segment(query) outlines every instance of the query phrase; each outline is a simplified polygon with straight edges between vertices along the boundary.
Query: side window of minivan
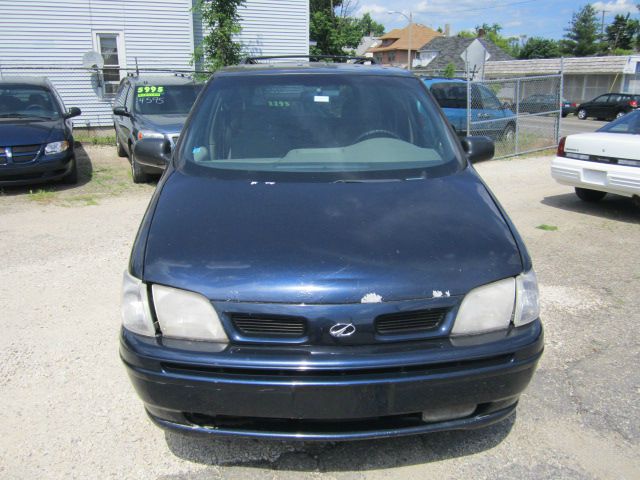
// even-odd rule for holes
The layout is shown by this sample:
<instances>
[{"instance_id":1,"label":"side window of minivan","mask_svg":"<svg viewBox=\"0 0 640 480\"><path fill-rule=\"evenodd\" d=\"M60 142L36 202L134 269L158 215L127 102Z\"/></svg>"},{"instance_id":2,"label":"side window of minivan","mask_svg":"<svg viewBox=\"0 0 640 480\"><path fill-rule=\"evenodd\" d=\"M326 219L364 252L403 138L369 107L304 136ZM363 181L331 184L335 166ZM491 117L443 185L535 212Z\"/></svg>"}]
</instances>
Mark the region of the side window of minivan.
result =
<instances>
[{"instance_id":1,"label":"side window of minivan","mask_svg":"<svg viewBox=\"0 0 640 480\"><path fill-rule=\"evenodd\" d=\"M125 99L126 93L128 89L128 84L127 82L123 82L120 86L118 91L114 100L114 107L118 106L121 107L125 105Z\"/></svg>"}]
</instances>

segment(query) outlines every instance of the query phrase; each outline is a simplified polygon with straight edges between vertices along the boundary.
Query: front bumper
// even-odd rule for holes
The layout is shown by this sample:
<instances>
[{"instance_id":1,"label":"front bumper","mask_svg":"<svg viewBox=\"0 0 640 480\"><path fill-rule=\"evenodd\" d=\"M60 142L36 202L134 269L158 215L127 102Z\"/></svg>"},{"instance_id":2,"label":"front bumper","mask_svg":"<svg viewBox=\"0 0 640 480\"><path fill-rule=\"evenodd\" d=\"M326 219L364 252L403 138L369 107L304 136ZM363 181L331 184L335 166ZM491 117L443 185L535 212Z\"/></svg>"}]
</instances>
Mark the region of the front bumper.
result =
<instances>
[{"instance_id":1,"label":"front bumper","mask_svg":"<svg viewBox=\"0 0 640 480\"><path fill-rule=\"evenodd\" d=\"M195 434L305 440L351 440L415 434L443 430L477 428L503 419L513 411L519 396L529 383L543 350L543 335L541 323L537 321L529 325L508 331L455 339L445 338L388 345L351 346L338 351L335 347L295 346L230 346L219 353L203 344L143 337L122 330L120 352L132 382L153 421L162 427ZM472 412L460 417L423 421L422 413L472 406Z\"/></svg>"},{"instance_id":2,"label":"front bumper","mask_svg":"<svg viewBox=\"0 0 640 480\"><path fill-rule=\"evenodd\" d=\"M558 183L571 186L601 191L627 196L640 195L640 167L593 162L562 157L555 157L551 165L551 175Z\"/></svg>"},{"instance_id":3,"label":"front bumper","mask_svg":"<svg viewBox=\"0 0 640 480\"><path fill-rule=\"evenodd\" d=\"M8 163L0 165L0 186L20 186L53 181L61 179L68 174L72 167L72 160L74 156L73 148L70 148L64 152L46 157L40 153L34 161L22 164L16 163Z\"/></svg>"}]
</instances>

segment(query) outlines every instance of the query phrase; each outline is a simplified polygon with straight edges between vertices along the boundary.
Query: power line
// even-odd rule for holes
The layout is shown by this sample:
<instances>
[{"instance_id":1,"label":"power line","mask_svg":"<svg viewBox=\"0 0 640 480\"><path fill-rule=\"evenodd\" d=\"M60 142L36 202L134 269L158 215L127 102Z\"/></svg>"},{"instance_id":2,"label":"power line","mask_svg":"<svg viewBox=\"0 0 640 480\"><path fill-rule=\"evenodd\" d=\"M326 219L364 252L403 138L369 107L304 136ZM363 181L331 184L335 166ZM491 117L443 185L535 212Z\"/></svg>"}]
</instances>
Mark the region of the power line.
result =
<instances>
[{"instance_id":1,"label":"power line","mask_svg":"<svg viewBox=\"0 0 640 480\"><path fill-rule=\"evenodd\" d=\"M457 9L453 11L443 12L415 12L414 15L418 15L422 16L427 15L451 15L452 13L456 14L464 12L482 11L490 9L494 9L531 3L538 1L539 0L522 0L515 2L507 3L496 5L491 5L483 7L472 8L466 9Z\"/></svg>"}]
</instances>

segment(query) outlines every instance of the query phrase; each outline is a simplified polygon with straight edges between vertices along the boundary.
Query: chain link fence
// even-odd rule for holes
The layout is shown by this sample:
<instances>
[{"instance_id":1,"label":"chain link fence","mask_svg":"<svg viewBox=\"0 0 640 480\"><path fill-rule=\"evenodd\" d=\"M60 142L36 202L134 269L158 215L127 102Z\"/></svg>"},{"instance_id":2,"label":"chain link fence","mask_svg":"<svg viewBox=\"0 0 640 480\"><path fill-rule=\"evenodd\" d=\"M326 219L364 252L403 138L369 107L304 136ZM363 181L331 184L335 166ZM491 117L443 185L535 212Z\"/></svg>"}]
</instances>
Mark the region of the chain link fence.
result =
<instances>
[{"instance_id":1,"label":"chain link fence","mask_svg":"<svg viewBox=\"0 0 640 480\"><path fill-rule=\"evenodd\" d=\"M59 94L67 108L76 107L82 109L82 115L73 119L74 127L86 128L109 127L113 125L112 114L112 105L114 97L121 79L129 75L152 76L181 76L192 77L197 80L203 81L209 78L210 73L198 71L193 69L168 67L144 68L125 68L113 67L95 68L48 66L6 66L0 65L0 80L16 80L28 78L48 78Z\"/></svg>"},{"instance_id":2,"label":"chain link fence","mask_svg":"<svg viewBox=\"0 0 640 480\"><path fill-rule=\"evenodd\" d=\"M496 147L496 158L501 158L548 149L556 146L559 139L560 124L562 116L562 95L563 79L561 75L515 78L500 80L467 81L467 135L483 135L493 139Z\"/></svg>"}]
</instances>

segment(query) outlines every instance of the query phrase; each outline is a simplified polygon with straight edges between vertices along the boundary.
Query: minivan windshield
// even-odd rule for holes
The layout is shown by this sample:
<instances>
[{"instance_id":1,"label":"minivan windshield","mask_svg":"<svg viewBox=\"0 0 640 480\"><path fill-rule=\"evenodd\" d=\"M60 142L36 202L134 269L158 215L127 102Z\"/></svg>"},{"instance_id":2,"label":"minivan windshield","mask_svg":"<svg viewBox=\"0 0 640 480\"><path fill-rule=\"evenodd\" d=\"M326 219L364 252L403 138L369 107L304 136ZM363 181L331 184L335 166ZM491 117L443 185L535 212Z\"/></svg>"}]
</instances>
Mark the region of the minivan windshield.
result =
<instances>
[{"instance_id":1,"label":"minivan windshield","mask_svg":"<svg viewBox=\"0 0 640 480\"><path fill-rule=\"evenodd\" d=\"M617 133L632 134L636 135L640 134L640 111L634 111L616 120L609 123L597 130L598 132Z\"/></svg>"},{"instance_id":2,"label":"minivan windshield","mask_svg":"<svg viewBox=\"0 0 640 480\"><path fill-rule=\"evenodd\" d=\"M190 122L186 128L178 157L180 162L207 168L259 172L362 172L418 169L426 175L440 175L457 171L463 165L456 152L453 139L435 105L418 79L411 77L334 73L320 74L296 73L289 74L223 75L214 79L195 108Z\"/></svg>"},{"instance_id":3,"label":"minivan windshield","mask_svg":"<svg viewBox=\"0 0 640 480\"><path fill-rule=\"evenodd\" d=\"M0 86L0 119L17 118L38 119L51 120L60 118L61 114L60 110L51 92L44 87L33 85L6 84Z\"/></svg>"},{"instance_id":4,"label":"minivan windshield","mask_svg":"<svg viewBox=\"0 0 640 480\"><path fill-rule=\"evenodd\" d=\"M135 87L136 91L135 104L134 109L137 113L149 115L158 114L164 115L169 114L181 114L185 115L189 112L199 93L202 87L202 84L188 84L186 85L141 85Z\"/></svg>"}]
</instances>

